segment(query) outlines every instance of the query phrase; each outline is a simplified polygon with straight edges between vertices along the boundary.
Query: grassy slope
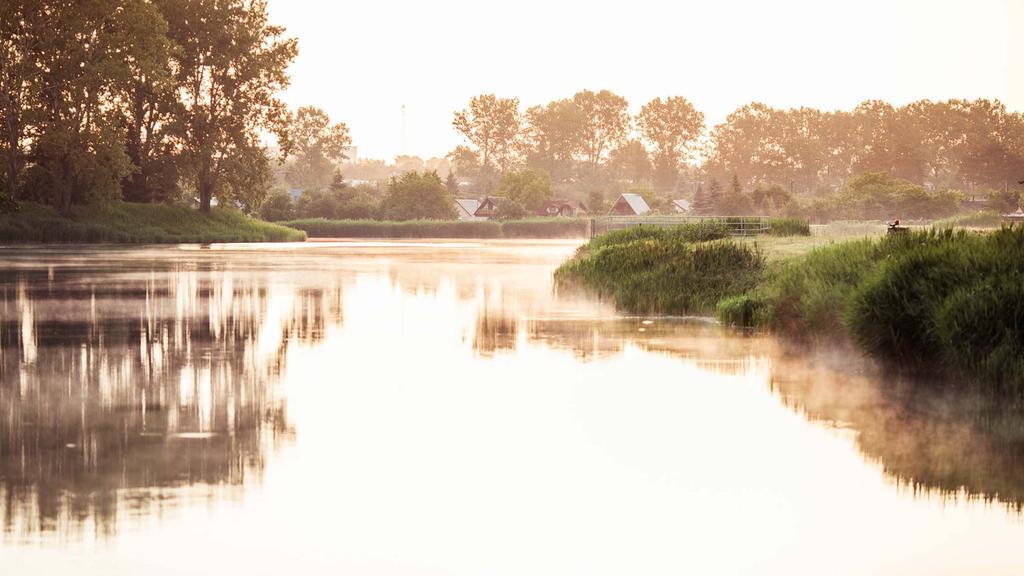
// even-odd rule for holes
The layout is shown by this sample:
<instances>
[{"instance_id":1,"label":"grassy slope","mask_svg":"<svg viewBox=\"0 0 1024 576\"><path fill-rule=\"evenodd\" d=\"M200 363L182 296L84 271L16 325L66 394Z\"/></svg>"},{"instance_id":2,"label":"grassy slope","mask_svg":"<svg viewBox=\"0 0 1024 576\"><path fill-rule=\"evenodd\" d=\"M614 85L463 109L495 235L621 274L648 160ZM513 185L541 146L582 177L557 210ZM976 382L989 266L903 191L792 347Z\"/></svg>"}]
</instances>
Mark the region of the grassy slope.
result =
<instances>
[{"instance_id":1,"label":"grassy slope","mask_svg":"<svg viewBox=\"0 0 1024 576\"><path fill-rule=\"evenodd\" d=\"M113 203L102 206L76 206L67 218L50 207L22 201L20 212L0 215L0 241L11 243L78 243L82 242L161 243L267 242L302 241L306 237L304 233L290 228L253 219L235 210L215 207L209 214L203 214L193 209L177 206L127 203Z\"/></svg>"},{"instance_id":2,"label":"grassy slope","mask_svg":"<svg viewBox=\"0 0 1024 576\"><path fill-rule=\"evenodd\" d=\"M802 339L849 338L875 357L913 371L947 370L972 376L998 390L1024 395L1024 226L986 234L945 229L922 229L895 236L883 235L884 227L841 226L817 230L815 236L790 238L722 239L692 233L635 229L603 235L580 249L574 258L555 271L556 285L563 289L578 286L611 298L623 309L644 313L706 313L713 309L721 320L733 325L760 326Z\"/></svg>"}]
</instances>

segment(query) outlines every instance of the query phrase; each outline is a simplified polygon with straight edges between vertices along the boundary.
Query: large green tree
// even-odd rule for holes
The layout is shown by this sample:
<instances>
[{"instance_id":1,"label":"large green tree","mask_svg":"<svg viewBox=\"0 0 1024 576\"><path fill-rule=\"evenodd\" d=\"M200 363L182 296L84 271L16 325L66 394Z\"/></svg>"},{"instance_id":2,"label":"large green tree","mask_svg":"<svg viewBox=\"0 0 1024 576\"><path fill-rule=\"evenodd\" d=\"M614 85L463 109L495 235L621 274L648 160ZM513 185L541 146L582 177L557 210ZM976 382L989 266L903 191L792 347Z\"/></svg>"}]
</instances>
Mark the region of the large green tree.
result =
<instances>
[{"instance_id":1,"label":"large green tree","mask_svg":"<svg viewBox=\"0 0 1024 576\"><path fill-rule=\"evenodd\" d=\"M351 143L348 128L344 123L331 123L329 116L322 109L311 106L299 107L290 122L283 148L296 159L287 172L287 180L291 185L308 190L326 186L331 182L337 163L345 159L345 148Z\"/></svg>"},{"instance_id":2,"label":"large green tree","mask_svg":"<svg viewBox=\"0 0 1024 576\"><path fill-rule=\"evenodd\" d=\"M260 139L260 131L285 132L287 116L286 108L276 95L290 83L286 70L298 52L296 40L284 37L285 28L269 24L266 0L163 0L163 11L169 25L169 36L177 46L178 53L175 77L180 87L181 111L174 120L176 142L188 170L186 174L195 188L201 210L208 211L215 196L224 201L233 201L243 194L258 195L266 190L245 190L237 188L238 182L252 179L238 177L233 171L257 168L262 173L269 161Z\"/></svg>"},{"instance_id":3,"label":"large green tree","mask_svg":"<svg viewBox=\"0 0 1024 576\"><path fill-rule=\"evenodd\" d=\"M656 185L661 189L669 189L676 181L680 167L690 156L696 143L704 128L704 115L695 108L686 98L679 96L665 98L657 98L644 105L636 119L641 135L652 147L655 161Z\"/></svg>"},{"instance_id":4,"label":"large green tree","mask_svg":"<svg viewBox=\"0 0 1024 576\"><path fill-rule=\"evenodd\" d=\"M526 111L526 121L528 141L527 164L546 171L557 181L564 181L572 178L574 157L583 147L582 139L586 122L586 118L583 112L572 100L558 100L543 106L533 106Z\"/></svg>"},{"instance_id":5,"label":"large green tree","mask_svg":"<svg viewBox=\"0 0 1024 576\"><path fill-rule=\"evenodd\" d=\"M387 191L380 205L380 214L382 218L392 220L431 219L454 219L456 215L454 197L446 188L436 172L420 173L408 172L399 177L392 178Z\"/></svg>"},{"instance_id":6,"label":"large green tree","mask_svg":"<svg viewBox=\"0 0 1024 576\"><path fill-rule=\"evenodd\" d=\"M623 143L628 136L631 120L628 111L628 100L607 90L602 90L596 93L589 90L585 90L573 95L572 102L582 115L583 124L580 136L582 155L591 172L596 171L599 165L610 151Z\"/></svg>"},{"instance_id":7,"label":"large green tree","mask_svg":"<svg viewBox=\"0 0 1024 576\"><path fill-rule=\"evenodd\" d=\"M477 148L482 170L486 171L495 169L503 173L513 164L520 152L520 140L522 133L522 119L517 98L500 98L492 94L485 94L472 98L467 108L454 113L453 126L467 141Z\"/></svg>"}]
</instances>

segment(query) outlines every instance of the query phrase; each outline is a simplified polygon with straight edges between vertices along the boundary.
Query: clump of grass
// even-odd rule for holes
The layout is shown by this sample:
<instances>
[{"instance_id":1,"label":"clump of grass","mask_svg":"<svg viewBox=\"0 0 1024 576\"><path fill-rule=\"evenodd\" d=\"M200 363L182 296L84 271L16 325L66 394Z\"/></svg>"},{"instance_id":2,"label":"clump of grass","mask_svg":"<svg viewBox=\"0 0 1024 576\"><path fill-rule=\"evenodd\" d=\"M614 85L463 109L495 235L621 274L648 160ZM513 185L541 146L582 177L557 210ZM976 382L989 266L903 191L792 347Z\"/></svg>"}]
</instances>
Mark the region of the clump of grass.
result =
<instances>
[{"instance_id":1,"label":"clump of grass","mask_svg":"<svg viewBox=\"0 0 1024 576\"><path fill-rule=\"evenodd\" d=\"M742 294L756 285L764 269L764 258L756 247L721 238L729 233L708 223L695 224L670 229L654 228L632 228L613 232L594 239L555 272L556 287L563 289L580 288L611 299L622 309L640 313L687 314L712 312L718 301L724 297Z\"/></svg>"},{"instance_id":2,"label":"clump of grass","mask_svg":"<svg viewBox=\"0 0 1024 576\"><path fill-rule=\"evenodd\" d=\"M414 220L408 221L348 220L330 220L319 218L282 222L281 224L304 231L311 237L318 238L499 238L559 238L582 237L587 234L589 224L586 219L554 218L540 218L505 221Z\"/></svg>"},{"instance_id":3,"label":"clump of grass","mask_svg":"<svg viewBox=\"0 0 1024 576\"><path fill-rule=\"evenodd\" d=\"M259 242L301 241L306 238L303 232L282 226L253 219L234 209L218 207L205 214L183 206L115 202L103 205L75 206L70 215L63 215L48 206L22 201L19 212L0 215L0 242L43 243L105 242L120 243L176 243Z\"/></svg>"},{"instance_id":4,"label":"clump of grass","mask_svg":"<svg viewBox=\"0 0 1024 576\"><path fill-rule=\"evenodd\" d=\"M637 226L611 231L594 238L585 246L586 250L593 251L607 246L627 244L638 241L679 242L701 242L726 238L730 236L730 228L724 221L705 220L676 226Z\"/></svg>"},{"instance_id":5,"label":"clump of grass","mask_svg":"<svg viewBox=\"0 0 1024 576\"><path fill-rule=\"evenodd\" d=\"M770 234L773 236L811 236L811 231L809 221L803 219L787 217L777 217L770 220Z\"/></svg>"}]
</instances>

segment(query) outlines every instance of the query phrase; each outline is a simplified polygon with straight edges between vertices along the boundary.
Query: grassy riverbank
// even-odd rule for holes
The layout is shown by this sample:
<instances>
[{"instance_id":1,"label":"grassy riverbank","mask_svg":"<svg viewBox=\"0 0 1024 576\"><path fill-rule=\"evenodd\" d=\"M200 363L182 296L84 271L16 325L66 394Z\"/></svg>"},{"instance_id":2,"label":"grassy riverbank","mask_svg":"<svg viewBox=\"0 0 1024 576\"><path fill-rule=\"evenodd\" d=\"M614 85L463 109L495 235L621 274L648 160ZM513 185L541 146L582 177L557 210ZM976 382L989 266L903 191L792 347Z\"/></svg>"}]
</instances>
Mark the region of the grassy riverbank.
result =
<instances>
[{"instance_id":1,"label":"grassy riverbank","mask_svg":"<svg viewBox=\"0 0 1024 576\"><path fill-rule=\"evenodd\" d=\"M77 206L66 216L49 207L22 201L19 212L0 215L0 242L11 243L192 243L301 241L306 238L303 232L251 218L235 210L216 207L207 215L190 208L176 206L117 202L102 206L97 205Z\"/></svg>"},{"instance_id":2,"label":"grassy riverbank","mask_svg":"<svg viewBox=\"0 0 1024 576\"><path fill-rule=\"evenodd\" d=\"M589 224L585 218L541 218L506 221L470 221L420 220L398 221L358 220L329 220L320 218L280 222L280 224L306 232L310 238L519 238L577 238L588 236Z\"/></svg>"},{"instance_id":3,"label":"grassy riverbank","mask_svg":"<svg viewBox=\"0 0 1024 576\"><path fill-rule=\"evenodd\" d=\"M781 239L735 240L694 230L630 231L596 238L555 273L559 289L579 287L613 299L620 308L640 313L707 314L714 312L724 323L769 329L801 340L848 339L879 360L910 371L972 374L1002 391L1024 393L1024 227L1000 229L988 234L946 229L924 229L900 235L850 240L809 247L804 254L778 258L766 257Z\"/></svg>"}]
</instances>

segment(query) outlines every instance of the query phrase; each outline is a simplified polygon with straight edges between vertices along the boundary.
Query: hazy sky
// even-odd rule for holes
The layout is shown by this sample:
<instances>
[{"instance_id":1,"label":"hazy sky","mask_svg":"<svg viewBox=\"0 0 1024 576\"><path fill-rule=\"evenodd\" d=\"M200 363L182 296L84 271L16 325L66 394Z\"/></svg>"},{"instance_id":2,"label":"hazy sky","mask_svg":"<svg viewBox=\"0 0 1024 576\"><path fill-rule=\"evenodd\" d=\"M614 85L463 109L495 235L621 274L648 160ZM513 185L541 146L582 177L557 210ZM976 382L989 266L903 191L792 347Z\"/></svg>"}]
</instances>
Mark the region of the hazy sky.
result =
<instances>
[{"instance_id":1,"label":"hazy sky","mask_svg":"<svg viewBox=\"0 0 1024 576\"><path fill-rule=\"evenodd\" d=\"M299 39L300 54L291 68L292 84L285 97L290 106L317 105L349 126L360 157L390 159L402 152L426 157L443 155L461 141L451 126L451 115L474 95L487 92L519 97L524 107L571 95L581 89L609 89L628 98L634 111L654 96L683 95L705 113L709 126L720 121L733 109L754 100L781 107L805 105L828 109L852 107L864 99L884 99L897 104L923 98L1001 98L1013 110L1024 110L1024 0L863 0L840 2L817 0L600 1L528 0L495 3L478 0L435 0L430 2L270 0L271 18ZM402 149L401 106L406 105L406 139Z\"/></svg>"}]
</instances>

